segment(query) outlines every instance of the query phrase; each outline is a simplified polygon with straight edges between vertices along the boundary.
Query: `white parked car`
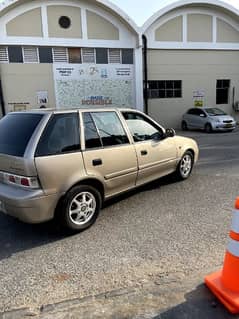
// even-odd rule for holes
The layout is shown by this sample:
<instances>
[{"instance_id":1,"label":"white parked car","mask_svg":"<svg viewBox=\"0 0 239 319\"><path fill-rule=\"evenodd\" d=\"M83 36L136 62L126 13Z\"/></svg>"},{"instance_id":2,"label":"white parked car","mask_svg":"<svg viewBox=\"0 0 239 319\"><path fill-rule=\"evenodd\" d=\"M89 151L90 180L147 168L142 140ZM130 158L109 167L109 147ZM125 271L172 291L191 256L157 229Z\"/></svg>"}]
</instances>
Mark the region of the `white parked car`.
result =
<instances>
[{"instance_id":1,"label":"white parked car","mask_svg":"<svg viewBox=\"0 0 239 319\"><path fill-rule=\"evenodd\" d=\"M209 133L213 131L233 131L236 127L236 123L235 119L231 116L227 114L222 110L218 108L210 107L205 107L203 108L192 108L187 111L183 116L181 125L183 130L192 129L202 129Z\"/></svg>"}]
</instances>

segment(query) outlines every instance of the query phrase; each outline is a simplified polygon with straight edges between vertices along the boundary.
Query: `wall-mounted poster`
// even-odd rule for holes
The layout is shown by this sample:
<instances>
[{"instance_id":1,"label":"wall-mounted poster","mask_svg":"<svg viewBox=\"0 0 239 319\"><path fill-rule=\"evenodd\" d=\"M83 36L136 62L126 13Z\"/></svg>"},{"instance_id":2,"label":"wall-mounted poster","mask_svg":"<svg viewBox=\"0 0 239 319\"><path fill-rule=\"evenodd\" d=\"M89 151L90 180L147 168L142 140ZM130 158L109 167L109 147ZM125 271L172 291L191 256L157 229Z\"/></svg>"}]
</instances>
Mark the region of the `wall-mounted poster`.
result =
<instances>
[{"instance_id":1,"label":"wall-mounted poster","mask_svg":"<svg viewBox=\"0 0 239 319\"><path fill-rule=\"evenodd\" d=\"M37 94L37 103L40 104L47 104L48 102L48 92L46 91L38 91Z\"/></svg>"},{"instance_id":2,"label":"wall-mounted poster","mask_svg":"<svg viewBox=\"0 0 239 319\"><path fill-rule=\"evenodd\" d=\"M57 108L64 108L94 106L133 107L135 102L134 83L134 65L111 65L73 64L54 64L53 68L55 87L56 102Z\"/></svg>"},{"instance_id":3,"label":"wall-mounted poster","mask_svg":"<svg viewBox=\"0 0 239 319\"><path fill-rule=\"evenodd\" d=\"M204 90L197 90L193 91L193 98L194 106L197 107L202 107L204 106L204 102L205 94Z\"/></svg>"}]
</instances>

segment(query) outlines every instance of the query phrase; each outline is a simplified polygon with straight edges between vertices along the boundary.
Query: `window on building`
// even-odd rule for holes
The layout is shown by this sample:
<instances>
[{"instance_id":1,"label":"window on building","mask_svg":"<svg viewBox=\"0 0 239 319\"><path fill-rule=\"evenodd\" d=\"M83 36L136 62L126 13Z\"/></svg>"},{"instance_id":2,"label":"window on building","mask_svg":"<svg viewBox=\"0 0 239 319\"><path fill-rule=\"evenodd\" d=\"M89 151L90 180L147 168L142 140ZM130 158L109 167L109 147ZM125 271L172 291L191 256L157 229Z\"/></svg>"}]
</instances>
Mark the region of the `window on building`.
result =
<instances>
[{"instance_id":1,"label":"window on building","mask_svg":"<svg viewBox=\"0 0 239 319\"><path fill-rule=\"evenodd\" d=\"M8 55L8 48L5 46L0 46L0 63L5 63L9 62Z\"/></svg>"},{"instance_id":2,"label":"window on building","mask_svg":"<svg viewBox=\"0 0 239 319\"><path fill-rule=\"evenodd\" d=\"M40 47L38 48L39 54L39 59L40 63L52 63L53 61L52 48L50 47Z\"/></svg>"},{"instance_id":3,"label":"window on building","mask_svg":"<svg viewBox=\"0 0 239 319\"><path fill-rule=\"evenodd\" d=\"M96 63L99 64L108 64L108 52L106 48L97 48L96 51Z\"/></svg>"},{"instance_id":4,"label":"window on building","mask_svg":"<svg viewBox=\"0 0 239 319\"><path fill-rule=\"evenodd\" d=\"M68 48L69 63L81 63L81 49L79 48Z\"/></svg>"},{"instance_id":5,"label":"window on building","mask_svg":"<svg viewBox=\"0 0 239 319\"><path fill-rule=\"evenodd\" d=\"M109 55L109 63L112 64L120 64L121 62L121 50L119 49L109 49L108 53Z\"/></svg>"},{"instance_id":6,"label":"window on building","mask_svg":"<svg viewBox=\"0 0 239 319\"><path fill-rule=\"evenodd\" d=\"M56 63L68 63L68 52L67 48L63 47L54 47L53 50L53 62Z\"/></svg>"},{"instance_id":7,"label":"window on building","mask_svg":"<svg viewBox=\"0 0 239 319\"><path fill-rule=\"evenodd\" d=\"M133 64L133 49L122 49L122 64Z\"/></svg>"},{"instance_id":8,"label":"window on building","mask_svg":"<svg viewBox=\"0 0 239 319\"><path fill-rule=\"evenodd\" d=\"M14 63L23 63L23 59L22 48L21 46L8 46L8 50L9 62Z\"/></svg>"},{"instance_id":9,"label":"window on building","mask_svg":"<svg viewBox=\"0 0 239 319\"><path fill-rule=\"evenodd\" d=\"M38 48L36 47L23 47L23 53L24 63L39 63Z\"/></svg>"},{"instance_id":10,"label":"window on building","mask_svg":"<svg viewBox=\"0 0 239 319\"><path fill-rule=\"evenodd\" d=\"M217 80L216 89L216 104L228 104L229 102L229 96L230 80L223 80L219 79L221 80Z\"/></svg>"},{"instance_id":11,"label":"window on building","mask_svg":"<svg viewBox=\"0 0 239 319\"><path fill-rule=\"evenodd\" d=\"M160 98L181 98L182 96L182 81L180 80L162 80L158 81L149 81L148 84L148 95L151 99L155 98L159 99Z\"/></svg>"},{"instance_id":12,"label":"window on building","mask_svg":"<svg viewBox=\"0 0 239 319\"><path fill-rule=\"evenodd\" d=\"M61 28L67 29L68 28L71 26L71 19L69 17L65 16L61 16L58 21L59 24Z\"/></svg>"},{"instance_id":13,"label":"window on building","mask_svg":"<svg viewBox=\"0 0 239 319\"><path fill-rule=\"evenodd\" d=\"M82 48L82 63L95 63L95 49L93 48Z\"/></svg>"}]
</instances>

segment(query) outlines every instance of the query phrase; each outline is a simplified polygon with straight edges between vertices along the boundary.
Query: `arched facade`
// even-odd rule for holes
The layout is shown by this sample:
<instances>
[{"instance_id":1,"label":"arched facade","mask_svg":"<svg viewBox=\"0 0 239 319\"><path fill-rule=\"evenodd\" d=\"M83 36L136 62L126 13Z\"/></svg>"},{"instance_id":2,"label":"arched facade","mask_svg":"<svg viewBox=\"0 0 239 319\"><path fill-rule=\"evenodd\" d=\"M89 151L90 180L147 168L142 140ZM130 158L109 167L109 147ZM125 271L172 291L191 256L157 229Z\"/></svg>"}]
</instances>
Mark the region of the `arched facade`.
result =
<instances>
[{"instance_id":1,"label":"arched facade","mask_svg":"<svg viewBox=\"0 0 239 319\"><path fill-rule=\"evenodd\" d=\"M219 0L181 0L162 8L156 13L140 28L122 11L107 0L50 0L8 0L0 3L0 102L2 97L5 112L35 108L43 106L60 108L90 106L126 106L144 110L143 89L143 71L146 65L148 82L144 84L147 90L148 113L165 126L180 127L182 113L192 106L217 106L238 118L239 98L239 10ZM143 50L142 34L147 37L147 50ZM143 51L147 53L147 63L143 66Z\"/></svg>"},{"instance_id":2,"label":"arched facade","mask_svg":"<svg viewBox=\"0 0 239 319\"><path fill-rule=\"evenodd\" d=\"M26 0L0 2L0 73L3 98L6 112L41 107L41 106L63 108L96 105L125 106L142 108L142 54L141 39L138 28L130 18L118 8L107 1L61 0Z\"/></svg>"},{"instance_id":3,"label":"arched facade","mask_svg":"<svg viewBox=\"0 0 239 319\"><path fill-rule=\"evenodd\" d=\"M143 32L147 38L148 94L148 110L149 114L166 126L180 127L182 114L189 108L195 106L217 106L239 118L235 110L236 103L239 99L239 12L234 8L220 1L179 1L162 9L149 19L143 26Z\"/></svg>"}]
</instances>

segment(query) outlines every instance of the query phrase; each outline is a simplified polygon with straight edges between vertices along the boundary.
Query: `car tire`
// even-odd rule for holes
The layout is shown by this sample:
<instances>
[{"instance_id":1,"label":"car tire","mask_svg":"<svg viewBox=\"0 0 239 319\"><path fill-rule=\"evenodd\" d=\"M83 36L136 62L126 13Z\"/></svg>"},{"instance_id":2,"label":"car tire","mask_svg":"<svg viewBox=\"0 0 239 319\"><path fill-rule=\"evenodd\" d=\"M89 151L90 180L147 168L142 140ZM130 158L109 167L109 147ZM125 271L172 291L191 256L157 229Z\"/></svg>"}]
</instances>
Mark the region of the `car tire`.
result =
<instances>
[{"instance_id":1,"label":"car tire","mask_svg":"<svg viewBox=\"0 0 239 319\"><path fill-rule=\"evenodd\" d=\"M92 226L98 217L102 202L102 197L98 190L93 187L89 185L77 185L68 191L62 201L60 206L60 219L61 225L71 231L75 231L79 232L84 230Z\"/></svg>"},{"instance_id":2,"label":"car tire","mask_svg":"<svg viewBox=\"0 0 239 319\"><path fill-rule=\"evenodd\" d=\"M205 128L205 132L208 133L212 133L212 127L210 123L206 123Z\"/></svg>"},{"instance_id":3,"label":"car tire","mask_svg":"<svg viewBox=\"0 0 239 319\"><path fill-rule=\"evenodd\" d=\"M183 180L187 179L190 175L192 171L194 161L194 157L191 151L186 151L183 155L179 163L178 162L177 168L175 174L177 180Z\"/></svg>"},{"instance_id":4,"label":"car tire","mask_svg":"<svg viewBox=\"0 0 239 319\"><path fill-rule=\"evenodd\" d=\"M183 131L187 131L188 129L188 127L186 121L182 121L181 127Z\"/></svg>"}]
</instances>

